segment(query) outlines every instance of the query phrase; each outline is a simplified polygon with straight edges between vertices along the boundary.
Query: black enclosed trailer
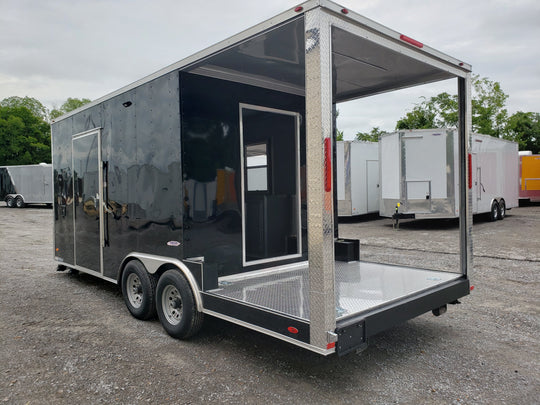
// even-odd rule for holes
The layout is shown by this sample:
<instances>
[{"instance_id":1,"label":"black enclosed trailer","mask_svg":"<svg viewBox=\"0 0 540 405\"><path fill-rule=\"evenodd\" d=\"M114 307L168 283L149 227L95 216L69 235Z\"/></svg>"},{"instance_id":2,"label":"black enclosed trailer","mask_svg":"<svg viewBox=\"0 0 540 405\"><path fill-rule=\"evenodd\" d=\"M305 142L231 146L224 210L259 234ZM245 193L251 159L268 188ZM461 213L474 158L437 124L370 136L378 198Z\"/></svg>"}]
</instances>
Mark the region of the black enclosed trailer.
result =
<instances>
[{"instance_id":1,"label":"black enclosed trailer","mask_svg":"<svg viewBox=\"0 0 540 405\"><path fill-rule=\"evenodd\" d=\"M328 1L318 0L305 3L64 116L52 124L55 200L55 257L61 268L75 268L120 285L131 314L144 320L157 313L166 331L173 336L184 338L196 333L206 313L259 331L322 354L343 353L365 346L370 336L430 310L439 311L469 292L468 272L471 268L471 199L467 187L460 188L460 259L451 272L359 261L358 241L339 239L334 182L334 107L339 102L455 77L459 96L460 185L467 185L470 117L470 66Z\"/></svg>"}]
</instances>

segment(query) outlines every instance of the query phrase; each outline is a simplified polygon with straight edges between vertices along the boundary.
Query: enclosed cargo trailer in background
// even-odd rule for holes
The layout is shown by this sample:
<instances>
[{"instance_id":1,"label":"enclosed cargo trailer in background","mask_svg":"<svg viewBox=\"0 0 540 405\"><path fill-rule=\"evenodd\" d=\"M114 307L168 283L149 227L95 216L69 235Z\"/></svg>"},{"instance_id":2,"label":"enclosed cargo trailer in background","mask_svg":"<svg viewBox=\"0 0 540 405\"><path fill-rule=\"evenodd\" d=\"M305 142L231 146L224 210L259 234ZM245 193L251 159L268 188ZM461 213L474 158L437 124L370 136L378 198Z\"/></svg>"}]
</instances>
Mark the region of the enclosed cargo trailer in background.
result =
<instances>
[{"instance_id":1,"label":"enclosed cargo trailer in background","mask_svg":"<svg viewBox=\"0 0 540 405\"><path fill-rule=\"evenodd\" d=\"M5 201L8 207L13 208L13 207L22 208L29 204L44 204L51 205L53 192L52 185L52 165L43 163L35 165L0 166L0 200Z\"/></svg>"},{"instance_id":2,"label":"enclosed cargo trailer in background","mask_svg":"<svg viewBox=\"0 0 540 405\"><path fill-rule=\"evenodd\" d=\"M519 152L520 165L519 166L519 200L526 201L536 202L540 201L540 155L533 155L531 151Z\"/></svg>"},{"instance_id":3,"label":"enclosed cargo trailer in background","mask_svg":"<svg viewBox=\"0 0 540 405\"><path fill-rule=\"evenodd\" d=\"M365 346L372 335L430 310L437 314L469 292L468 275L472 262L470 194L466 188L459 189L461 221L459 262L449 272L359 261L358 242L339 238L333 145L335 103L439 80L457 79L459 107L459 175L463 185L467 176L466 156L469 145L471 71L470 66L329 1L318 0L305 3L57 119L52 125L55 202L58 214L54 222L54 249L60 270L71 267L120 285L128 309L136 318L147 319L156 312L169 335L184 339L199 331L204 314L216 316L325 355L336 352L342 354Z\"/></svg>"},{"instance_id":4,"label":"enclosed cargo trailer in background","mask_svg":"<svg viewBox=\"0 0 540 405\"><path fill-rule=\"evenodd\" d=\"M374 142L348 141L338 141L336 144L336 165L338 212L339 217L348 217L362 215L370 213L377 213L379 209L379 188L378 143Z\"/></svg>"},{"instance_id":5,"label":"enclosed cargo trailer in background","mask_svg":"<svg viewBox=\"0 0 540 405\"><path fill-rule=\"evenodd\" d=\"M426 129L401 131L381 136L379 143L381 175L381 189L380 216L399 218L456 218L460 215L459 192L459 176L458 135L455 129ZM516 143L485 135L473 134L471 152L469 158L469 171L468 186L472 193L472 214L489 213L492 220L503 219L507 210L518 206L518 191L515 180L518 176L518 148Z\"/></svg>"}]
</instances>

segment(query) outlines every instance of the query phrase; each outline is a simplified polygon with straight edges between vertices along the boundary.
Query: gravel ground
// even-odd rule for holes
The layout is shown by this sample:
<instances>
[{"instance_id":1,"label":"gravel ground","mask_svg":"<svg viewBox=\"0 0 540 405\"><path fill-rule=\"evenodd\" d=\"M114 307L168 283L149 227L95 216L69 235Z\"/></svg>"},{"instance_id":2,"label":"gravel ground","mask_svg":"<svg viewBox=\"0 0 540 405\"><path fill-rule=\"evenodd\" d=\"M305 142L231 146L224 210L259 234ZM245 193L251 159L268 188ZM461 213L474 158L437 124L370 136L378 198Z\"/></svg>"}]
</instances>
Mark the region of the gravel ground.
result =
<instances>
[{"instance_id":1,"label":"gravel ground","mask_svg":"<svg viewBox=\"0 0 540 405\"><path fill-rule=\"evenodd\" d=\"M416 404L529 404L540 403L540 205L512 209L505 220L493 223L478 218L474 225L475 267L471 282L476 289L458 305L449 307L447 314L438 318L426 314L373 338L367 350L342 357L324 357L243 328L209 317L199 335L189 341L177 341L165 334L157 320L144 322L131 317L116 286L83 274L58 273L52 257L52 210L43 208L11 209L0 207L0 339L0 402L11 404L137 403L285 403L304 404L323 403ZM450 268L456 265L458 229L455 221L403 221L399 231L394 231L388 219L371 218L341 224L341 236L360 238L362 257L392 262L432 263L433 267Z\"/></svg>"}]
</instances>

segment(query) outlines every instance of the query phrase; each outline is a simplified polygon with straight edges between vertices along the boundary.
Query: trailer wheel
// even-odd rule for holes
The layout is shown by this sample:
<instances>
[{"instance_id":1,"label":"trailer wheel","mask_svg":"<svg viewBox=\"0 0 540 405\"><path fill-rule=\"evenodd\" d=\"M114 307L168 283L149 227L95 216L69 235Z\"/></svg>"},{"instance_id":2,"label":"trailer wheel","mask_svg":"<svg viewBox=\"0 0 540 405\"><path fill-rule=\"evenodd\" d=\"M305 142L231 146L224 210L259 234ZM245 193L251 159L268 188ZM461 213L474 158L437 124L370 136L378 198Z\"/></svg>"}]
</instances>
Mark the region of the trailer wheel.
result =
<instances>
[{"instance_id":1,"label":"trailer wheel","mask_svg":"<svg viewBox=\"0 0 540 405\"><path fill-rule=\"evenodd\" d=\"M155 295L156 285L155 278L147 272L144 266L138 260L131 260L126 266L122 275L122 280L121 284L123 297L127 307L131 314L136 318L143 320L149 319L155 315Z\"/></svg>"},{"instance_id":2,"label":"trailer wheel","mask_svg":"<svg viewBox=\"0 0 540 405\"><path fill-rule=\"evenodd\" d=\"M499 202L499 215L498 219L501 220L505 218L506 214L506 207L504 199L501 199Z\"/></svg>"},{"instance_id":3,"label":"trailer wheel","mask_svg":"<svg viewBox=\"0 0 540 405\"><path fill-rule=\"evenodd\" d=\"M499 206L497 202L495 201L492 202L490 213L490 220L492 221L496 221L499 217Z\"/></svg>"},{"instance_id":4,"label":"trailer wheel","mask_svg":"<svg viewBox=\"0 0 540 405\"><path fill-rule=\"evenodd\" d=\"M158 316L164 329L170 336L181 339L185 339L191 337L199 331L202 325L203 317L203 313L197 310L195 300L192 289L184 276L178 270L167 270L160 278L157 285L156 294L157 298L156 303Z\"/></svg>"},{"instance_id":5,"label":"trailer wheel","mask_svg":"<svg viewBox=\"0 0 540 405\"><path fill-rule=\"evenodd\" d=\"M12 208L13 208L17 205L15 205L15 200L12 196L8 196L10 197L7 197L6 202L7 207Z\"/></svg>"},{"instance_id":6,"label":"trailer wheel","mask_svg":"<svg viewBox=\"0 0 540 405\"><path fill-rule=\"evenodd\" d=\"M23 208L25 207L25 203L22 197L21 196L17 196L15 202L17 208Z\"/></svg>"}]
</instances>

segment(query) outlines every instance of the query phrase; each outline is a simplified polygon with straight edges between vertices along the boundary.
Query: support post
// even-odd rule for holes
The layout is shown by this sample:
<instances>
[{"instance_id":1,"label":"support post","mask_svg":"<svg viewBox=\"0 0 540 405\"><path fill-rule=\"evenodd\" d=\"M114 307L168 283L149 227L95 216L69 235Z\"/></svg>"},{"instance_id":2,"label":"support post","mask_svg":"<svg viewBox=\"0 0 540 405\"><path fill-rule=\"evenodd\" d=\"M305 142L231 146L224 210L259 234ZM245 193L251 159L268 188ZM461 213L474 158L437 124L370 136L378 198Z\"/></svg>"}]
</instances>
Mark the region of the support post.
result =
<instances>
[{"instance_id":1,"label":"support post","mask_svg":"<svg viewBox=\"0 0 540 405\"><path fill-rule=\"evenodd\" d=\"M308 209L308 238L310 294L310 344L326 350L329 341L328 332L334 332L336 325L335 294L334 289L335 273L334 250L334 208L333 189L335 185L333 179L333 157L332 148L333 118L331 69L331 29L329 17L318 8L306 13L305 22L306 88L307 199Z\"/></svg>"},{"instance_id":2,"label":"support post","mask_svg":"<svg viewBox=\"0 0 540 405\"><path fill-rule=\"evenodd\" d=\"M460 266L462 274L467 275L471 274L473 264L472 241L472 198L468 178L472 174L468 172L472 169L468 166L468 155L471 150L471 139L470 132L472 128L471 99L471 74L469 73L463 78L459 76L458 81L459 117L458 127L459 139L459 179L460 203L459 207L460 229Z\"/></svg>"}]
</instances>

